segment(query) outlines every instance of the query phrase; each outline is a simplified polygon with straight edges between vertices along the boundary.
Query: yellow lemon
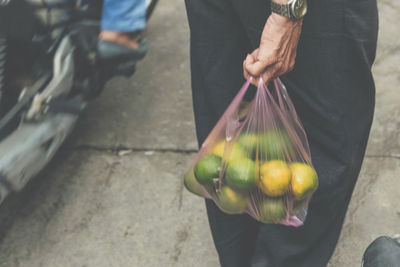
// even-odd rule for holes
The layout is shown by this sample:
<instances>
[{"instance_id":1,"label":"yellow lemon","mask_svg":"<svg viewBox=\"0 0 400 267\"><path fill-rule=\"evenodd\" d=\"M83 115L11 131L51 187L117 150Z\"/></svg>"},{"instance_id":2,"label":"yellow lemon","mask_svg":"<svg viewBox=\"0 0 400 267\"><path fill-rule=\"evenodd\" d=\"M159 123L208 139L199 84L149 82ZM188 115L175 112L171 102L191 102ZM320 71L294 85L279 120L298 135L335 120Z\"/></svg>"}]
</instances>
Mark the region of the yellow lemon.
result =
<instances>
[{"instance_id":1,"label":"yellow lemon","mask_svg":"<svg viewBox=\"0 0 400 267\"><path fill-rule=\"evenodd\" d=\"M292 173L292 177L291 186L293 195L298 199L302 199L311 194L317 189L318 185L318 177L316 172L310 165L303 163L296 162L291 164L290 168Z\"/></svg>"},{"instance_id":2,"label":"yellow lemon","mask_svg":"<svg viewBox=\"0 0 400 267\"><path fill-rule=\"evenodd\" d=\"M280 196L284 194L288 191L290 185L291 177L291 171L288 165L283 161L278 160L274 160L265 163L261 166L260 171L260 180L258 186L263 192L269 196L274 197Z\"/></svg>"}]
</instances>

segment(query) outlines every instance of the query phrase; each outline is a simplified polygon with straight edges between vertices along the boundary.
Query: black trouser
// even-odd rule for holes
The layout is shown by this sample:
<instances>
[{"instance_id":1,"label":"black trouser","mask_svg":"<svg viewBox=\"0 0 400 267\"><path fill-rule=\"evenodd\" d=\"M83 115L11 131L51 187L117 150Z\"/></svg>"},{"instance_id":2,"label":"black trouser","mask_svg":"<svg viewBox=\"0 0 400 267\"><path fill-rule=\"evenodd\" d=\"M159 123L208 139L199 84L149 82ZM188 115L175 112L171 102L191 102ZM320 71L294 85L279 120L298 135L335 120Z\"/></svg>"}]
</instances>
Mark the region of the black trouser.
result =
<instances>
[{"instance_id":1,"label":"black trouser","mask_svg":"<svg viewBox=\"0 0 400 267\"><path fill-rule=\"evenodd\" d=\"M313 162L319 175L320 185L310 204L308 216L304 226L296 228L279 225L269 225L258 223L247 215L228 215L220 211L212 201L206 201L208 216L213 237L222 267L321 267L326 265L333 252L339 236L345 215L361 166L373 116L375 91L371 68L375 55L377 32L377 9L375 0L309 0L309 11L304 21L294 71L282 77L308 135ZM197 135L199 144L203 142L243 83L242 64L245 56L258 46L261 33L269 12L268 0L186 0L187 11L191 33L191 63L193 100Z\"/></svg>"}]
</instances>

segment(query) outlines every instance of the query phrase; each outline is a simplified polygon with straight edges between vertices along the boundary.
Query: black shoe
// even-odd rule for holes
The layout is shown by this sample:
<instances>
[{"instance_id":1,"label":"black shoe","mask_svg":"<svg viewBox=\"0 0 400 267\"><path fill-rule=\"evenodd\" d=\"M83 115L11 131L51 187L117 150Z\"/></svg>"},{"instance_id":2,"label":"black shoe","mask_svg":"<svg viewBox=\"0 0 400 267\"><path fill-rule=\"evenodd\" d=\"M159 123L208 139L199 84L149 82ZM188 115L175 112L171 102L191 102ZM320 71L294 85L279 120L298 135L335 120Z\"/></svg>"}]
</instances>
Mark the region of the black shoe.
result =
<instances>
[{"instance_id":1,"label":"black shoe","mask_svg":"<svg viewBox=\"0 0 400 267\"><path fill-rule=\"evenodd\" d=\"M386 236L381 236L369 245L364 254L363 258L362 267L400 267L400 244L396 240Z\"/></svg>"}]
</instances>

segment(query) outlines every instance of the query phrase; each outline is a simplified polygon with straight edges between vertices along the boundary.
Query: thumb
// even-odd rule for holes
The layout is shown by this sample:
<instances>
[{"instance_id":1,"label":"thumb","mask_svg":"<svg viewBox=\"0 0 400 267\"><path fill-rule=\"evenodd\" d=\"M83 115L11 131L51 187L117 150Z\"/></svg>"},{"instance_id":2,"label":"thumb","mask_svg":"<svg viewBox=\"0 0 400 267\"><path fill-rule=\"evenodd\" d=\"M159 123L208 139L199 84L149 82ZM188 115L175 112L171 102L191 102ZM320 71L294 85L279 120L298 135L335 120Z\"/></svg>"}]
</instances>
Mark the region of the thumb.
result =
<instances>
[{"instance_id":1,"label":"thumb","mask_svg":"<svg viewBox=\"0 0 400 267\"><path fill-rule=\"evenodd\" d=\"M254 77L258 77L264 70L265 68L265 64L261 61L247 62L246 60L245 68L248 73L252 76Z\"/></svg>"}]
</instances>

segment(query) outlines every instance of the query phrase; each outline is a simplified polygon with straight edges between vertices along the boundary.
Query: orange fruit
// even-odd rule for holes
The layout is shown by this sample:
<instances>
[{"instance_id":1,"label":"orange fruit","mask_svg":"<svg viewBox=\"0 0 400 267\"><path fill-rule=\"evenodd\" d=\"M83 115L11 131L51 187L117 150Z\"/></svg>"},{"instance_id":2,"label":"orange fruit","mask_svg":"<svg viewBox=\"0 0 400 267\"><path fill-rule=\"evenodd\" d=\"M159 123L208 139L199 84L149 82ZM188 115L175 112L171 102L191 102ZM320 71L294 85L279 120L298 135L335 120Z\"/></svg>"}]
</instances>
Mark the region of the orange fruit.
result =
<instances>
[{"instance_id":1,"label":"orange fruit","mask_svg":"<svg viewBox=\"0 0 400 267\"><path fill-rule=\"evenodd\" d=\"M210 151L210 153L218 156L222 158L225 157L226 162L232 162L232 161L247 157L245 152L241 146L237 143L233 144L228 143L224 140L220 140ZM226 147L226 145L230 145L232 147Z\"/></svg>"},{"instance_id":2,"label":"orange fruit","mask_svg":"<svg viewBox=\"0 0 400 267\"><path fill-rule=\"evenodd\" d=\"M318 185L318 177L316 171L309 165L305 163L296 162L291 164L290 167L292 174L291 186L293 195L298 199L301 199L306 197L313 193L317 189Z\"/></svg>"},{"instance_id":3,"label":"orange fruit","mask_svg":"<svg viewBox=\"0 0 400 267\"><path fill-rule=\"evenodd\" d=\"M244 211L248 205L250 200L248 194L241 192L236 191L228 186L225 185L221 187L221 189L217 194L217 203L220 207L223 210L228 213L240 213Z\"/></svg>"},{"instance_id":4,"label":"orange fruit","mask_svg":"<svg viewBox=\"0 0 400 267\"><path fill-rule=\"evenodd\" d=\"M260 179L258 185L261 190L267 195L273 197L281 196L285 194L288 190L290 186L291 178L292 178L291 171L288 165L283 161L278 160L275 160L264 163L261 167L260 170Z\"/></svg>"}]
</instances>

